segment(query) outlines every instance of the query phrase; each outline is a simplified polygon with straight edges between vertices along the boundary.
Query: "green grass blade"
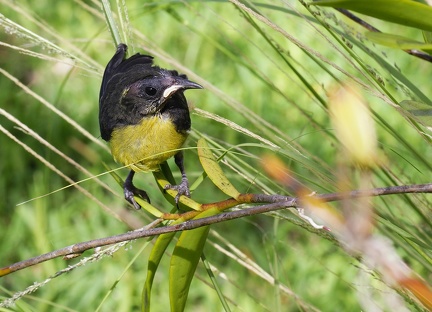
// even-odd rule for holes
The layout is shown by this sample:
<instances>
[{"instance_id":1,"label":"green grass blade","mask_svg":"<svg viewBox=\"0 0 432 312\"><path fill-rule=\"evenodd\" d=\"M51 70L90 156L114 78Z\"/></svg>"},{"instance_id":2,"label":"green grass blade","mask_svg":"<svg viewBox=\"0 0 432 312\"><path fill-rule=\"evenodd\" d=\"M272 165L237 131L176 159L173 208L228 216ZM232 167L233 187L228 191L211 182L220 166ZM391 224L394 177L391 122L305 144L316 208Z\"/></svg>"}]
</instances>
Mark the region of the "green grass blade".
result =
<instances>
[{"instance_id":1,"label":"green grass blade","mask_svg":"<svg viewBox=\"0 0 432 312\"><path fill-rule=\"evenodd\" d=\"M368 39L378 44L389 47L393 48L402 49L432 49L432 44L428 43L420 42L403 36L385 33L379 32L366 32L365 34Z\"/></svg>"},{"instance_id":2,"label":"green grass blade","mask_svg":"<svg viewBox=\"0 0 432 312\"><path fill-rule=\"evenodd\" d=\"M113 16L109 0L102 0L102 6L105 17L112 36L116 47L117 46L122 42L120 35L119 30Z\"/></svg>"},{"instance_id":3,"label":"green grass blade","mask_svg":"<svg viewBox=\"0 0 432 312\"><path fill-rule=\"evenodd\" d=\"M380 19L407 26L415 27L432 32L432 8L429 6L416 1L406 0L376 0L372 1L368 0L320 0L312 2L308 4L323 6L328 6L336 8L342 8L354 11Z\"/></svg>"},{"instance_id":4,"label":"green grass blade","mask_svg":"<svg viewBox=\"0 0 432 312\"><path fill-rule=\"evenodd\" d=\"M221 290L218 284L216 277L213 273L210 264L206 258L204 253L202 253L201 258L202 262L204 265L211 281L218 295L220 301L225 311L226 312L230 312L231 310L226 299Z\"/></svg>"},{"instance_id":5,"label":"green grass blade","mask_svg":"<svg viewBox=\"0 0 432 312\"><path fill-rule=\"evenodd\" d=\"M405 100L399 103L407 117L412 118L421 124L425 126L432 127L432 106L425 103L420 102L411 100Z\"/></svg>"}]
</instances>

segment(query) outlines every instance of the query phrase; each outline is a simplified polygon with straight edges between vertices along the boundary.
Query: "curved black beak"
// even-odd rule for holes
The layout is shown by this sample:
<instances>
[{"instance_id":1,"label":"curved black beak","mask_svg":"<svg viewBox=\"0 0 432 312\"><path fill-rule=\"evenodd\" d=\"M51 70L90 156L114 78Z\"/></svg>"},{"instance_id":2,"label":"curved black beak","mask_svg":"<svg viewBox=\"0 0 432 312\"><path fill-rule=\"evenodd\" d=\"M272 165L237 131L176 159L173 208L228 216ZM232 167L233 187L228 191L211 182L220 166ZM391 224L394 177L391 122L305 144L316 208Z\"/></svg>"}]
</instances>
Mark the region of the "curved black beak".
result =
<instances>
[{"instance_id":1,"label":"curved black beak","mask_svg":"<svg viewBox=\"0 0 432 312\"><path fill-rule=\"evenodd\" d=\"M179 90L194 89L203 89L203 87L197 83L191 81L185 78L178 76L180 77L176 77L174 83L165 89L163 93L162 97L160 100L161 103L165 102L168 98L170 98L173 94Z\"/></svg>"}]
</instances>

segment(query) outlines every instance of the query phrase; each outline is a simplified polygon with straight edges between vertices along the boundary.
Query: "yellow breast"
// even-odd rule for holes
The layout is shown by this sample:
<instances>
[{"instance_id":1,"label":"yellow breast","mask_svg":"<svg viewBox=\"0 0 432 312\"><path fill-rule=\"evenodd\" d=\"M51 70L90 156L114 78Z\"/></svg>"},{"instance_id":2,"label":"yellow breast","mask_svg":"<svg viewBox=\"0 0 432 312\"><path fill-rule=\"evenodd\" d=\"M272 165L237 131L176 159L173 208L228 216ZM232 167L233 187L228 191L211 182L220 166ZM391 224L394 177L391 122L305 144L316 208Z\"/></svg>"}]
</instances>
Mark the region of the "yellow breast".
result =
<instances>
[{"instance_id":1,"label":"yellow breast","mask_svg":"<svg viewBox=\"0 0 432 312\"><path fill-rule=\"evenodd\" d=\"M165 119L160 116L151 116L143 119L139 124L126 126L115 129L112 134L110 141L111 152L115 160L120 163L127 166L134 171L155 171L159 169L159 164L176 154L187 138L187 133L181 133L177 132L174 125L169 119Z\"/></svg>"}]
</instances>

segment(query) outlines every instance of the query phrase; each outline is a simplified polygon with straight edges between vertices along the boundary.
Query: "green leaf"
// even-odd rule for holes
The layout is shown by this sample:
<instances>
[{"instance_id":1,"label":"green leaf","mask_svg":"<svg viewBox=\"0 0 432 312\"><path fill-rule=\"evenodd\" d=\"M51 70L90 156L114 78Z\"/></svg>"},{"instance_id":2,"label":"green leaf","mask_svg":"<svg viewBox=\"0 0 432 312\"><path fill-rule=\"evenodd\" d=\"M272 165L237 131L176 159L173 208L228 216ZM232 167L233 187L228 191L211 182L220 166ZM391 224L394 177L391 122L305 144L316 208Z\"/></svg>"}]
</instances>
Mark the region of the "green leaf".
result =
<instances>
[{"instance_id":1,"label":"green leaf","mask_svg":"<svg viewBox=\"0 0 432 312\"><path fill-rule=\"evenodd\" d=\"M180 312L184 311L190 286L192 280L206 241L210 227L208 226L203 227L188 231L184 231L180 236L180 238L175 248L170 265L170 304L172 312Z\"/></svg>"},{"instance_id":2,"label":"green leaf","mask_svg":"<svg viewBox=\"0 0 432 312\"><path fill-rule=\"evenodd\" d=\"M198 155L201 163L205 171L212 182L223 192L229 196L235 199L241 194L230 182L223 172L212 152L205 139L202 138L198 140Z\"/></svg>"},{"instance_id":3,"label":"green leaf","mask_svg":"<svg viewBox=\"0 0 432 312\"><path fill-rule=\"evenodd\" d=\"M432 127L432 106L424 103L411 100L405 100L399 103L400 105L404 110L405 115L415 120L421 124L425 126Z\"/></svg>"},{"instance_id":4,"label":"green leaf","mask_svg":"<svg viewBox=\"0 0 432 312\"><path fill-rule=\"evenodd\" d=\"M426 43L432 43L432 33L427 31L422 31L423 38Z\"/></svg>"},{"instance_id":5,"label":"green leaf","mask_svg":"<svg viewBox=\"0 0 432 312\"><path fill-rule=\"evenodd\" d=\"M412 0L376 0L372 1L368 0L320 0L316 1L310 2L311 5L326 6L337 8L341 8L350 10L380 19L399 24L418 28L429 31L432 31L432 7Z\"/></svg>"},{"instance_id":6,"label":"green leaf","mask_svg":"<svg viewBox=\"0 0 432 312\"><path fill-rule=\"evenodd\" d=\"M432 43L432 33L427 31L422 31L423 38L425 43ZM422 49L427 53L432 54L432 50L430 49Z\"/></svg>"},{"instance_id":7,"label":"green leaf","mask_svg":"<svg viewBox=\"0 0 432 312\"><path fill-rule=\"evenodd\" d=\"M199 228L182 232L173 252L170 264L170 275L169 282L170 304L172 312L180 312L184 311L190 286L209 232L210 226L205 226ZM203 212L193 219L198 219L214 215L219 213L219 209L213 208Z\"/></svg>"},{"instance_id":8,"label":"green leaf","mask_svg":"<svg viewBox=\"0 0 432 312\"><path fill-rule=\"evenodd\" d=\"M169 244L175 236L176 232L170 232L172 233L161 234L157 239L148 259L147 275L145 283L143 288L142 299L142 312L150 312L151 302L151 291L155 274L165 251Z\"/></svg>"},{"instance_id":9,"label":"green leaf","mask_svg":"<svg viewBox=\"0 0 432 312\"><path fill-rule=\"evenodd\" d=\"M172 182L167 178L163 170L160 171L156 171L152 173L156 181L159 188L168 202L175 207L177 207L181 210L185 211L194 210L200 211L202 208L201 204L185 196L181 196L177 205L174 198L177 194L177 191L172 189L166 190L164 188L165 185L170 184L176 184Z\"/></svg>"},{"instance_id":10,"label":"green leaf","mask_svg":"<svg viewBox=\"0 0 432 312\"><path fill-rule=\"evenodd\" d=\"M102 5L103 11L105 15L106 20L115 44L117 46L122 42L120 38L120 36L118 28L116 23L114 20L112 11L108 0L102 0Z\"/></svg>"},{"instance_id":11,"label":"green leaf","mask_svg":"<svg viewBox=\"0 0 432 312\"><path fill-rule=\"evenodd\" d=\"M134 198L139 205L145 210L154 216L158 218L160 218L163 214L162 212L152 205L146 201L137 196L134 196Z\"/></svg>"},{"instance_id":12,"label":"green leaf","mask_svg":"<svg viewBox=\"0 0 432 312\"><path fill-rule=\"evenodd\" d=\"M365 34L368 39L378 44L393 48L404 49L419 49L423 50L428 49L432 49L432 43L425 43L421 42L405 37L386 33L372 32L366 32Z\"/></svg>"},{"instance_id":13,"label":"green leaf","mask_svg":"<svg viewBox=\"0 0 432 312\"><path fill-rule=\"evenodd\" d=\"M147 275L145 283L143 288L142 299L142 312L150 312L151 292L152 286L155 274L164 253L169 244L172 240L176 234L176 232L170 232L172 233L161 234L156 240L149 257L148 262ZM196 218L194 219L214 215L220 212L217 208L213 208L205 211L194 217ZM169 224L171 225L176 225L189 220L190 216L183 216Z\"/></svg>"}]
</instances>

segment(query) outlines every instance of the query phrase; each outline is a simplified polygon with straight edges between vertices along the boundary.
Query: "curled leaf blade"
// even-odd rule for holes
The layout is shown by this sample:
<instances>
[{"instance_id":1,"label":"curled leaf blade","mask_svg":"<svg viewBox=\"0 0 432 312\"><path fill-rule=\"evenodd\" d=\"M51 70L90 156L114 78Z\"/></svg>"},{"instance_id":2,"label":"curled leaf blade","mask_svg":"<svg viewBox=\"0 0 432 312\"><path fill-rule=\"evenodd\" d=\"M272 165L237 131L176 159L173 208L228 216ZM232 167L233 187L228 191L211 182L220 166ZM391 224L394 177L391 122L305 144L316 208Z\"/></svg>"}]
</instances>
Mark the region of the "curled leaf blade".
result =
<instances>
[{"instance_id":1,"label":"curled leaf blade","mask_svg":"<svg viewBox=\"0 0 432 312\"><path fill-rule=\"evenodd\" d=\"M410 38L398 35L391 34L378 32L366 32L365 34L368 39L378 44L392 48L403 49L419 49L423 50L428 49L432 49L432 43L426 43L417 41Z\"/></svg>"},{"instance_id":2,"label":"curled leaf blade","mask_svg":"<svg viewBox=\"0 0 432 312\"><path fill-rule=\"evenodd\" d=\"M150 312L151 295L151 291L155 274L164 253L169 244L172 240L176 234L176 232L170 232L172 233L161 234L156 240L149 257L148 262L147 275L142 294L142 312ZM171 225L179 224L188 220L195 217L201 216L203 217L213 215L218 213L220 211L216 208L212 208L214 209L209 209L197 215L198 212L185 213L184 215L170 224Z\"/></svg>"},{"instance_id":3,"label":"curled leaf blade","mask_svg":"<svg viewBox=\"0 0 432 312\"><path fill-rule=\"evenodd\" d=\"M169 284L170 304L172 312L180 312L184 311L190 286L191 283L209 233L210 226L204 226L193 230L183 231L181 234L173 252L170 263L170 273ZM201 213L193 219L198 219L214 215L219 213L218 208L212 208Z\"/></svg>"},{"instance_id":4,"label":"curled leaf blade","mask_svg":"<svg viewBox=\"0 0 432 312\"><path fill-rule=\"evenodd\" d=\"M151 291L153 283L154 278L158 267L165 251L169 244L175 236L176 232L161 234L157 239L152 249L148 260L147 275L142 294L142 312L150 312L151 302Z\"/></svg>"},{"instance_id":5,"label":"curled leaf blade","mask_svg":"<svg viewBox=\"0 0 432 312\"><path fill-rule=\"evenodd\" d=\"M201 163L205 171L212 182L223 192L232 198L237 199L240 193L230 182L223 172L212 152L205 139L202 138L198 140L198 155Z\"/></svg>"},{"instance_id":6,"label":"curled leaf blade","mask_svg":"<svg viewBox=\"0 0 432 312\"><path fill-rule=\"evenodd\" d=\"M310 4L321 6L327 6L335 8L341 8L354 11L360 13L387 21L417 28L428 31L432 31L432 7L425 4L410 0L400 0L396 1L392 0L376 0L372 1L368 0L321 0L317 1L314 1Z\"/></svg>"}]
</instances>

